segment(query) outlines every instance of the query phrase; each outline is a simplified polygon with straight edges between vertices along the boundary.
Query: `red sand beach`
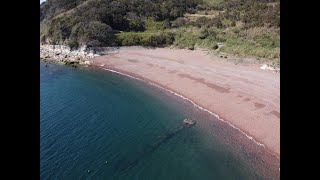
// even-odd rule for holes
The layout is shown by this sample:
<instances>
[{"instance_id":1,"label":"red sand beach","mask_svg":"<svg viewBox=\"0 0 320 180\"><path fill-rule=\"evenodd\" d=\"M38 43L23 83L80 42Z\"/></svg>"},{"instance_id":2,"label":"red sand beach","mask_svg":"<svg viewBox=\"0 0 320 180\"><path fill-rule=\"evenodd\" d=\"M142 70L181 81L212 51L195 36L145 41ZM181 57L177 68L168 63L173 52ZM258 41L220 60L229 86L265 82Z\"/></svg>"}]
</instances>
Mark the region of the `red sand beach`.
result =
<instances>
[{"instance_id":1,"label":"red sand beach","mask_svg":"<svg viewBox=\"0 0 320 180\"><path fill-rule=\"evenodd\" d=\"M193 51L164 48L149 49L140 47L122 47L114 53L94 58L90 60L91 65L119 71L149 81L178 93L190 99L200 106L216 114L221 118L238 128L257 142L262 144L270 151L280 157L280 75L269 71L262 71L257 64L245 65L240 64L236 65L216 56L209 56L206 52L198 50Z\"/></svg>"}]
</instances>

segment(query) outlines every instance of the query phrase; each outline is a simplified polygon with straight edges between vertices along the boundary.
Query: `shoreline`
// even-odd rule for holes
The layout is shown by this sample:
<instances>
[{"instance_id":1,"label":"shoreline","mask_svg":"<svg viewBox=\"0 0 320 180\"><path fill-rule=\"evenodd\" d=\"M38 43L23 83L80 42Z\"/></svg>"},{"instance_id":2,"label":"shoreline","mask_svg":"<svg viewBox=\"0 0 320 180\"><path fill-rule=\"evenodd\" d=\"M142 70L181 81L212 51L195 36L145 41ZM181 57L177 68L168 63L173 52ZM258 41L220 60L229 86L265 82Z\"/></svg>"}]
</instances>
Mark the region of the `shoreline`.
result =
<instances>
[{"instance_id":1,"label":"shoreline","mask_svg":"<svg viewBox=\"0 0 320 180\"><path fill-rule=\"evenodd\" d=\"M255 132L254 130L259 130L267 121L262 119L260 124L247 127L246 123L251 122L231 121L235 119L228 117L228 111L233 112L230 110L225 110L229 103L223 107L218 108L210 107L210 103L206 105L204 102L197 98L198 92L188 93L182 89L177 88L176 82L189 80L183 84L187 87L193 86L197 86L194 91L198 90L207 93L215 91L216 97L223 99L223 96L229 96L230 92L234 89L231 85L227 88L223 86L206 82L207 78L194 77L185 73L183 74L178 74L179 78L173 80L174 84L170 83L172 77L166 77L160 78L160 76L165 74L161 72L155 72L147 69L153 69L157 66L157 71L167 69L169 69L165 66L172 67L173 64L169 65L169 61L181 61L174 58L169 57L171 55L166 55L167 57L157 57L159 54L156 49L151 50L142 48L124 48L119 52L114 54L97 57L89 60L91 65L103 69L144 81L149 84L156 86L176 95L185 100L191 102L194 106L203 110L219 119L219 120L224 121L260 146L263 146L266 150L272 154L278 159L280 159L280 136L279 132L280 122L280 111L278 103L272 103L277 105L276 106L269 104L273 109L269 114L263 113L257 113L252 115L264 116L264 115L273 121L268 124L272 124L275 128L260 130L260 134ZM259 71L264 74L271 73L272 76L280 76L266 71L261 71L257 65L235 65L232 69L241 67L253 71ZM268 106L268 103L255 102L254 105L255 109L265 109L264 107ZM209 62L219 66L230 66L231 63L215 61ZM164 48L160 49L158 47L158 51L170 52L171 51L185 52L185 50L172 50ZM169 70L166 74L171 76L177 73L173 71L179 71L179 69L174 70ZM249 119L252 114L248 110L247 114L242 116L242 119L246 118ZM130 51L140 51L145 51L140 53L125 54ZM180 62L178 62L178 66L173 67L176 68L187 66ZM149 60L141 60L142 56L147 56ZM271 87L279 90L280 84ZM261 134L266 137L268 142L261 138ZM236 99L228 97L225 102ZM238 78L239 80L246 81L250 81L243 78ZM242 101L248 102L249 97ZM126 55L126 57L121 57L121 53ZM280 95L275 99L280 101ZM265 136L269 134L274 135L272 137ZM234 106L233 111L237 108L242 108ZM153 51L148 54L143 52ZM203 85L207 86L208 88L203 88ZM137 58L133 56L139 54ZM144 64L139 62L144 61ZM164 82L160 80L165 79ZM193 94L197 95L192 97ZM245 97L243 94L241 97ZM240 95L237 96L239 99Z\"/></svg>"},{"instance_id":2,"label":"shoreline","mask_svg":"<svg viewBox=\"0 0 320 180\"><path fill-rule=\"evenodd\" d=\"M155 82L151 80L147 80L146 78L137 76L132 73L120 71L117 71L115 68L111 69L95 66L91 68L96 68L105 71L111 72L127 78L136 80L141 82L148 86L156 88L177 98L176 100L187 103L194 108L210 116L215 119L203 119L207 121L211 121L214 123L220 122L223 123L217 126L228 127L222 131L228 132L228 136L231 136L226 138L231 137L236 144L241 144L250 155L252 157L258 158L254 160L248 160L242 159L248 163L252 163L253 166L259 174L266 178L274 179L278 179L280 176L280 156L273 151L262 143L261 143L245 131L233 125L233 124L226 120L218 114L209 110L202 106L197 104L194 100L188 98L170 89L171 88L164 87ZM221 141L225 141L222 137ZM233 150L231 151L237 152L237 150Z\"/></svg>"},{"instance_id":3,"label":"shoreline","mask_svg":"<svg viewBox=\"0 0 320 180\"><path fill-rule=\"evenodd\" d=\"M160 85L156 82L151 80L147 80L146 78L142 77L137 77L132 73L126 72L122 72L118 70L114 69L110 69L96 66L96 68L98 68L124 76L141 81L150 85L158 88L165 91L170 93L190 103L196 108L200 109L200 110L205 112L208 113L216 118L216 119L225 123L232 127L234 129L238 131L243 135L247 137L248 139L252 141L257 145L262 147L269 153L273 156L280 160L280 157L272 151L272 150L265 146L265 144L259 142L253 137L249 135L243 130L237 127L228 121L224 119L218 114L209 110L202 106L197 104L194 100L190 99L167 87L164 87Z\"/></svg>"},{"instance_id":4,"label":"shoreline","mask_svg":"<svg viewBox=\"0 0 320 180\"><path fill-rule=\"evenodd\" d=\"M110 69L95 66L91 66L87 68L79 67L90 72L106 73L107 76L119 76L115 79L121 78L120 81L123 81L132 85L146 89L148 93L152 93L154 95L159 95L158 97L166 97L161 99L171 104L171 101L178 104L177 110L183 112L183 114L188 116L197 121L198 126L194 131L204 136L199 139L202 143L202 140L209 139L217 140L218 144L221 142L227 153L231 153L230 155L246 167L250 168L258 177L262 177L268 179L279 179L280 175L280 160L274 156L267 152L265 148L256 144L245 135L234 128L224 121L218 118L213 114L199 107L191 100L181 95L163 87L157 85L149 81L145 81L144 79ZM214 147L217 145L204 143L203 145L210 145L207 147ZM175 109L175 106L169 106ZM207 155L211 155L209 151Z\"/></svg>"},{"instance_id":5,"label":"shoreline","mask_svg":"<svg viewBox=\"0 0 320 180\"><path fill-rule=\"evenodd\" d=\"M234 88L231 84L226 87L221 84L212 83L207 81L215 80L220 75L227 77L226 80L233 76L225 76L227 71L216 72L213 75L217 77L194 77L193 74L203 75L209 70L205 68L208 64L213 65L211 68L227 67L228 71L234 71L234 69L242 68L245 71L252 72L249 77L255 75L255 73L263 73L267 76L270 76L271 71L262 71L258 63L240 64L235 65L232 57L227 60L224 58L219 59L216 55L209 54L207 51L197 50L192 51L179 49L159 48L145 48L137 46L131 47L122 47L114 49L103 49L104 54L86 59L85 63L79 63L87 66L91 66L110 71L143 81L147 83L169 92L191 103L196 107L216 117L217 119L226 123L253 141L258 145L263 147L278 159L280 159L280 143L276 144L276 147L270 147L270 143L266 143L253 132L244 125L246 123L231 121L235 118L226 117L227 112L224 111L225 107L220 108L210 107L210 103L205 104L205 99L201 100L196 97L203 91L209 93L216 91L218 102L220 97L227 96ZM164 82L159 76L166 74L173 76L182 68L185 72L177 75L179 76L176 80L181 81L189 80L183 84L186 88L199 84L209 87L205 89L197 87L200 91L199 94L196 90L191 94L175 85L170 82L169 76ZM279 129L280 121L280 91L275 91L278 96L277 101L279 101L274 108L269 114L277 117L279 121L275 127ZM269 104L265 103L254 102L255 109L262 109ZM253 84L247 78L236 78L237 83L241 81L248 85ZM246 97L252 90L248 88L249 92L224 100L233 100L240 97ZM280 81L274 85L276 89L280 90ZM201 73L195 72L193 69L201 67ZM248 102L256 97L248 98L242 100ZM273 78L279 78L278 74L273 73ZM158 72L154 72L147 69L155 69L156 67ZM256 113L256 116L265 115L265 113ZM264 136L268 135L268 129L265 129ZM279 133L277 138L275 135L276 141L280 142ZM142 70L146 74L136 73ZM203 63L198 63L195 61L207 61ZM187 59L189 63L185 63L183 59ZM165 70L169 68L174 69L165 72ZM254 128L259 129L259 126L251 126ZM211 102L215 103L215 100L211 100ZM190 58L187 54L191 54ZM266 93L262 92L262 96ZM223 104L228 104L227 101Z\"/></svg>"}]
</instances>

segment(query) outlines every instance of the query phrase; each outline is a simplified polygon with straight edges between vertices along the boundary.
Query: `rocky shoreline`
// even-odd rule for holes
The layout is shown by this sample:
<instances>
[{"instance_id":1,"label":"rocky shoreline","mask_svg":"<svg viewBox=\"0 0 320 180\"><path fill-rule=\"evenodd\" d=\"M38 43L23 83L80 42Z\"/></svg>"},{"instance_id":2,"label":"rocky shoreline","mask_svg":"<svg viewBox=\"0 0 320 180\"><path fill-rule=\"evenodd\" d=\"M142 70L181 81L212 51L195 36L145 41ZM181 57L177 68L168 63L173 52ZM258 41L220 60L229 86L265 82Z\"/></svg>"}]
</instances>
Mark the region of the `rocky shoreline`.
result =
<instances>
[{"instance_id":1,"label":"rocky shoreline","mask_svg":"<svg viewBox=\"0 0 320 180\"><path fill-rule=\"evenodd\" d=\"M60 45L41 45L40 48L40 58L45 59L63 62L66 64L71 64L75 63L80 64L85 64L90 65L89 59L103 55L116 52L117 49L120 49L117 47L92 47L82 46L78 48L73 49L68 46Z\"/></svg>"}]
</instances>

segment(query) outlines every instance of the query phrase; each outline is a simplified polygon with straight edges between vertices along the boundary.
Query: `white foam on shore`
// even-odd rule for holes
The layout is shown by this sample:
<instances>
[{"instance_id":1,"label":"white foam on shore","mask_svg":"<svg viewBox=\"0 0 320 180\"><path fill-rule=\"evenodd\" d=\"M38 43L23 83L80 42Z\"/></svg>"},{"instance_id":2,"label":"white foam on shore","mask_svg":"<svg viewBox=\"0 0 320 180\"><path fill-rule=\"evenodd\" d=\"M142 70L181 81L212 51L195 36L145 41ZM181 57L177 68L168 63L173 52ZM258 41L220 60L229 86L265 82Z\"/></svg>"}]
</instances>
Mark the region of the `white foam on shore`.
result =
<instances>
[{"instance_id":1,"label":"white foam on shore","mask_svg":"<svg viewBox=\"0 0 320 180\"><path fill-rule=\"evenodd\" d=\"M146 81L140 78L135 77L128 74L123 73L121 72L106 68L102 68L102 69L119 74L135 79L141 81L145 82L153 86L157 87L173 94L185 100L190 102L196 107L212 115L219 120L224 122L228 124L232 127L240 132L244 135L249 139L251 140L258 145L264 147L265 149L265 145L257 141L252 137L248 135L239 128L230 123L231 122L226 121L219 117L220 116L216 114L207 109L202 107L186 97L173 91L169 89L167 89L154 83ZM277 155L270 152L273 156L274 155L279 161L280 159Z\"/></svg>"}]
</instances>

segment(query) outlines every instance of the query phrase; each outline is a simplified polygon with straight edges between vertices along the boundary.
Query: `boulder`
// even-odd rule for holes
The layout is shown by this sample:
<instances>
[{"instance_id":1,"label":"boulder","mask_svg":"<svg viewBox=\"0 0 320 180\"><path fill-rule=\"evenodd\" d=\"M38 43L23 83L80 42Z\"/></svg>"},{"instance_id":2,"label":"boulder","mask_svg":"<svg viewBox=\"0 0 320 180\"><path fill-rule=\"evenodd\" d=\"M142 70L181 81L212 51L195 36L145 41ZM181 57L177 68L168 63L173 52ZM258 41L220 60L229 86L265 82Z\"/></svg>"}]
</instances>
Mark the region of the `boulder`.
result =
<instances>
[{"instance_id":1,"label":"boulder","mask_svg":"<svg viewBox=\"0 0 320 180\"><path fill-rule=\"evenodd\" d=\"M260 69L265 70L266 70L267 66L268 68L267 64L262 64L264 65L260 67Z\"/></svg>"}]
</instances>

